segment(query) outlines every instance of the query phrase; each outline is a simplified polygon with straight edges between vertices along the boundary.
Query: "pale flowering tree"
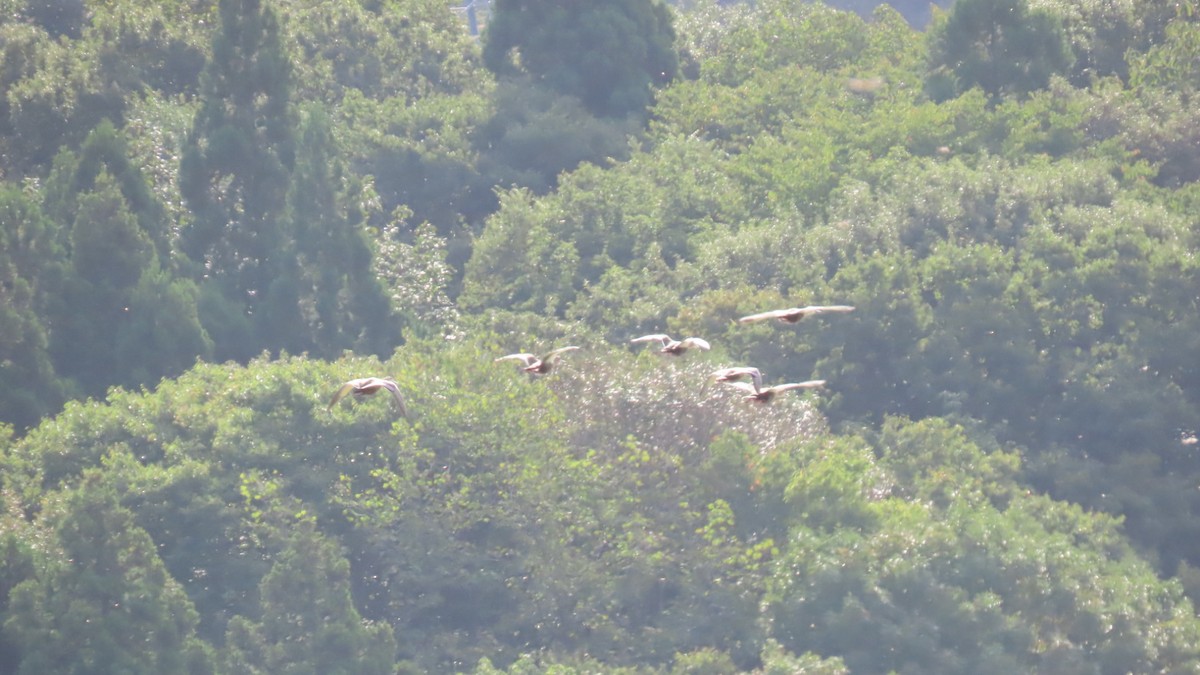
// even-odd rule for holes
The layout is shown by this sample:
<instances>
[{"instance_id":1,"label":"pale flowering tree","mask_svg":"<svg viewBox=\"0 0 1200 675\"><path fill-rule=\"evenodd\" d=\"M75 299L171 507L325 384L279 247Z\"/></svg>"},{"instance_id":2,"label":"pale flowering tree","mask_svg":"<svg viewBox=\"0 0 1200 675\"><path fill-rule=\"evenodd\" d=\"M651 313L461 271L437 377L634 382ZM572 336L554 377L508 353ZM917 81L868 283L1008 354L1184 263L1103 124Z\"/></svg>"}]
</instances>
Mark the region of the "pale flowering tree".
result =
<instances>
[{"instance_id":1,"label":"pale flowering tree","mask_svg":"<svg viewBox=\"0 0 1200 675\"><path fill-rule=\"evenodd\" d=\"M408 330L421 334L439 334L451 340L461 336L458 311L447 291L453 277L453 270L446 260L446 240L438 235L434 226L426 222L412 230L410 244L403 241L399 237L400 225L406 215L404 209L397 209L391 221L376 232L374 263L376 272L388 295L393 312L404 317Z\"/></svg>"}]
</instances>

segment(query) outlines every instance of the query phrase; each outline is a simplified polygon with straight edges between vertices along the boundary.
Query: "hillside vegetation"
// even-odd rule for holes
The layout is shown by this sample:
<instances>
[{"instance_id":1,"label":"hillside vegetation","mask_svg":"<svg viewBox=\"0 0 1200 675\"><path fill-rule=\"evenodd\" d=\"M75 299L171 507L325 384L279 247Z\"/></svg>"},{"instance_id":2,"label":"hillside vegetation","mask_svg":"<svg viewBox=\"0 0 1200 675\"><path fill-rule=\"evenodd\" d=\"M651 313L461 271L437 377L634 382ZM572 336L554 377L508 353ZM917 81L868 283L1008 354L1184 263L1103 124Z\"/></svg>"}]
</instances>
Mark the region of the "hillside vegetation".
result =
<instances>
[{"instance_id":1,"label":"hillside vegetation","mask_svg":"<svg viewBox=\"0 0 1200 675\"><path fill-rule=\"evenodd\" d=\"M1200 673L1200 260L1200 26L1193 5L1151 0L961 0L915 28L898 11L796 1L494 0L488 28L476 39L444 0L0 0L0 672L205 674L540 673ZM711 375L725 366L757 366L765 384L825 380L759 405ZM365 376L393 378L407 414L385 393L328 404L342 383ZM855 307L793 323L736 321L758 311L812 305ZM712 348L668 356L630 339L657 333L703 337ZM495 358L577 344L540 377Z\"/></svg>"}]
</instances>

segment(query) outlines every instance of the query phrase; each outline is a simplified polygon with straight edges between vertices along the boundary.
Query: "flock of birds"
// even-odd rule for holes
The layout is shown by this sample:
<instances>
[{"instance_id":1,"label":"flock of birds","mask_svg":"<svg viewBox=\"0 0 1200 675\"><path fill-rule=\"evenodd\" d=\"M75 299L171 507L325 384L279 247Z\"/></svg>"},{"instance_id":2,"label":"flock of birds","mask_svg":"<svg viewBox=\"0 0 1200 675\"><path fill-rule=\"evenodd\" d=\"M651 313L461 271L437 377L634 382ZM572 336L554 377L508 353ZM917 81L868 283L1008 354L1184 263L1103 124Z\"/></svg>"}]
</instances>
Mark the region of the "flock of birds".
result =
<instances>
[{"instance_id":1,"label":"flock of birds","mask_svg":"<svg viewBox=\"0 0 1200 675\"><path fill-rule=\"evenodd\" d=\"M714 380L744 391L744 399L760 403L768 403L777 395L790 390L820 388L826 383L823 379L764 386L761 372L756 367L738 366L719 369L712 374ZM328 406L330 410L347 395L359 400L385 390L391 394L401 415L408 417L407 409L397 384L389 378L365 377L350 380L341 385L332 398ZM844 313L853 311L854 307L846 305L798 307L768 311L741 317L738 323L753 323L770 320L793 324L807 317L828 313ZM493 362L519 361L519 370L535 377L551 373L561 355L581 348L573 345L558 348L541 355L530 353L515 353L496 358ZM700 337L689 337L678 341L665 334L651 334L632 339L631 344L659 343L659 353L678 356L692 349L708 351L712 345Z\"/></svg>"}]
</instances>

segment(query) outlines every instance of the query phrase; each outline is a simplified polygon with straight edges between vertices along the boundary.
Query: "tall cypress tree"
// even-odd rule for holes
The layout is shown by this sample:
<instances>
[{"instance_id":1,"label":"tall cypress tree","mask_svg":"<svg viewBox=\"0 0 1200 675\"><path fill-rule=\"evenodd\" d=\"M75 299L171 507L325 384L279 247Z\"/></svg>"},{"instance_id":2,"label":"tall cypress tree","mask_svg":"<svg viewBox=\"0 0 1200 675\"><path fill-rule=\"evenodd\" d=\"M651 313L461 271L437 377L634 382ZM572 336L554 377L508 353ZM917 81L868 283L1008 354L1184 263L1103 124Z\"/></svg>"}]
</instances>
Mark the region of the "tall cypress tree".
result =
<instances>
[{"instance_id":1,"label":"tall cypress tree","mask_svg":"<svg viewBox=\"0 0 1200 675\"><path fill-rule=\"evenodd\" d=\"M73 223L77 212L79 196L94 190L97 176L105 170L114 180L142 232L152 241L160 263L169 266L171 259L170 229L164 205L154 194L141 170L132 160L126 137L109 119L103 119L89 134L77 154L65 149L58 154L46 183L44 209L48 216L61 223Z\"/></svg>"},{"instance_id":2,"label":"tall cypress tree","mask_svg":"<svg viewBox=\"0 0 1200 675\"><path fill-rule=\"evenodd\" d=\"M153 243L139 227L111 176L104 169L96 176L92 190L76 196L75 215L69 238L70 264L62 293L53 307L54 326L51 343L52 352L59 371L80 383L87 394L100 395L122 375L116 368L114 349L117 333L129 317L127 299L145 271L157 265Z\"/></svg>"},{"instance_id":3,"label":"tall cypress tree","mask_svg":"<svg viewBox=\"0 0 1200 675\"><path fill-rule=\"evenodd\" d=\"M112 385L136 386L179 373L212 351L211 342L199 324L195 284L189 279L176 277L164 205L155 197L138 167L131 161L123 134L106 120L90 133L78 154L64 149L59 153L47 181L44 210L53 221L70 225L59 233L55 242L69 253L60 292L55 293L46 313L51 317L50 349L58 372L79 382L87 393L99 395Z\"/></svg>"},{"instance_id":4,"label":"tall cypress tree","mask_svg":"<svg viewBox=\"0 0 1200 675\"><path fill-rule=\"evenodd\" d=\"M338 154L328 116L318 104L310 104L302 111L297 144L297 158L287 202L288 227L295 237L296 263L288 276L296 281L296 301L305 308L302 344L296 344L298 335L294 331L289 350L306 349L316 354L336 357L343 349L354 348L383 355L395 346L398 330L393 326L387 298L372 265L372 251L365 234L365 212L356 205L369 201L364 193L370 188L348 174ZM280 335L277 344L289 345L288 336ZM286 307L278 307L276 315L285 315ZM281 292L273 301L282 301L287 297Z\"/></svg>"},{"instance_id":5,"label":"tall cypress tree","mask_svg":"<svg viewBox=\"0 0 1200 675\"><path fill-rule=\"evenodd\" d=\"M178 374L193 364L197 357L210 355L212 344L199 323L195 285L188 279L174 279L160 265L154 241L139 225L139 221L124 198L114 177L101 167L90 189L73 197L75 215L69 238L70 266L50 313L54 319L50 345L56 367L63 375L76 379L88 394L100 395L111 385L135 386Z\"/></svg>"},{"instance_id":6,"label":"tall cypress tree","mask_svg":"<svg viewBox=\"0 0 1200 675\"><path fill-rule=\"evenodd\" d=\"M65 262L65 256L51 222L18 187L0 184L0 422L11 423L22 429L32 425L62 402L66 396L66 388L53 367L49 351L49 335L44 315L47 298L57 295Z\"/></svg>"},{"instance_id":7,"label":"tall cypress tree","mask_svg":"<svg viewBox=\"0 0 1200 675\"><path fill-rule=\"evenodd\" d=\"M218 294L207 293L206 311L219 356L245 358L257 352L262 344L247 344L235 327L234 315L242 314L253 328L264 320L258 310L271 286L293 255L280 217L286 201L294 154L291 66L281 40L279 21L275 12L260 0L219 0L220 25L213 40L212 56L202 76L202 105L195 118L180 164L180 188L193 217L182 233L182 249L200 268L197 275L207 284L217 284ZM227 306L213 306L216 296Z\"/></svg>"}]
</instances>

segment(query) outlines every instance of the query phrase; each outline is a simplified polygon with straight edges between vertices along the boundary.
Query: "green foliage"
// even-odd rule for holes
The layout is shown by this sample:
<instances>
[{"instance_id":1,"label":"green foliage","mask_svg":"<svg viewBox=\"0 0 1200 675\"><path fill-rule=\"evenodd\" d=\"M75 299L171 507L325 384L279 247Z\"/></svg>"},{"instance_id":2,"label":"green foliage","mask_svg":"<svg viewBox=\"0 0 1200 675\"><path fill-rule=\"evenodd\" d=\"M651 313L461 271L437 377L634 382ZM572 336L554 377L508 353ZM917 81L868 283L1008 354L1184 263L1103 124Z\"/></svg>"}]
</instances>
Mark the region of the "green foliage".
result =
<instances>
[{"instance_id":1,"label":"green foliage","mask_svg":"<svg viewBox=\"0 0 1200 675\"><path fill-rule=\"evenodd\" d=\"M118 504L116 491L95 471L89 472L79 490L66 499L54 528L63 558L50 561L37 577L23 582L13 589L4 629L19 642L21 656L17 673L75 672L184 673L199 675L212 672L210 649L195 637L196 611L155 554L155 545L145 531L135 525L132 513Z\"/></svg>"},{"instance_id":2,"label":"green foliage","mask_svg":"<svg viewBox=\"0 0 1200 675\"><path fill-rule=\"evenodd\" d=\"M79 37L85 22L85 5L84 0L28 0L25 4L24 13L34 22L53 36Z\"/></svg>"},{"instance_id":3,"label":"green foliage","mask_svg":"<svg viewBox=\"0 0 1200 675\"><path fill-rule=\"evenodd\" d=\"M67 389L56 373L49 353L49 332L45 317L46 304L60 288L64 256L52 224L33 201L14 188L0 185L0 407L4 421L25 429L59 405L67 394Z\"/></svg>"},{"instance_id":4,"label":"green foliage","mask_svg":"<svg viewBox=\"0 0 1200 675\"><path fill-rule=\"evenodd\" d=\"M771 72L781 68L808 68L822 72L835 72L862 57L862 61L870 63L875 55L870 53L870 34L863 19L854 14L836 10L824 3L811 3L794 0L774 0L758 4L753 20L734 19L714 40L720 48L710 48L714 53L700 65L703 78L729 85L737 85L761 71Z\"/></svg>"},{"instance_id":5,"label":"green foliage","mask_svg":"<svg viewBox=\"0 0 1200 675\"><path fill-rule=\"evenodd\" d=\"M1072 57L1060 18L1046 11L1033 8L1023 0L966 0L955 3L945 20L931 27L930 65L935 88L943 86L935 82L940 78L949 78L952 91L962 92L978 86L994 98L1004 95L1022 95L1045 87L1051 75L1064 73L1071 64Z\"/></svg>"},{"instance_id":6,"label":"green foliage","mask_svg":"<svg viewBox=\"0 0 1200 675\"><path fill-rule=\"evenodd\" d=\"M1195 94L1198 69L1192 57L1200 51L1200 27L1195 22L1181 18L1171 22L1166 26L1164 39L1161 43L1150 46L1145 53L1133 55L1130 66L1130 85L1139 88L1167 88L1183 94Z\"/></svg>"},{"instance_id":7,"label":"green foliage","mask_svg":"<svg viewBox=\"0 0 1200 675\"><path fill-rule=\"evenodd\" d=\"M782 559L772 596L773 616L781 644L795 651L811 649L841 655L849 668L876 671L998 672L1097 669L1099 673L1152 668L1163 654L1193 664L1197 656L1184 633L1173 630L1183 615L1169 611L1148 622L1123 621L1129 607L1163 607L1179 602L1179 589L1158 587L1150 570L1119 545L1114 522L1039 498L1021 498L1003 509L952 507L942 519L924 521L921 506L887 508L888 517L870 534L843 532L826 535L799 533L790 554ZM1091 541L1102 548L1079 548L1080 541ZM1160 632L1161 621L1174 628Z\"/></svg>"},{"instance_id":8,"label":"green foliage","mask_svg":"<svg viewBox=\"0 0 1200 675\"><path fill-rule=\"evenodd\" d=\"M62 223L74 223L80 208L79 200L84 195L95 190L99 175L104 172L116 186L132 215L136 218L140 236L149 239L159 260L169 263L171 254L169 228L164 207L151 191L142 172L132 159L127 139L109 120L103 120L87 137L77 154L65 149L56 157L44 190L46 211L49 216ZM97 251L96 257L104 258L105 254ZM81 256L93 253L81 251Z\"/></svg>"},{"instance_id":9,"label":"green foliage","mask_svg":"<svg viewBox=\"0 0 1200 675\"><path fill-rule=\"evenodd\" d=\"M1161 27L1167 3L1148 1L1121 0L1114 2L1095 2L1091 0L1035 0L1029 4L1031 9L1046 11L1060 19L1073 56L1070 80L1083 87L1092 78L1115 75L1124 79L1130 71L1125 56L1132 50L1139 51L1160 39Z\"/></svg>"},{"instance_id":10,"label":"green foliage","mask_svg":"<svg viewBox=\"0 0 1200 675\"><path fill-rule=\"evenodd\" d=\"M481 168L491 174L491 180L498 185L521 185L543 194L556 183L560 173L572 170L584 162L601 165L628 156L627 137L637 129L636 121L597 117L587 110L578 99L539 87L528 78L509 78L499 83L493 95L495 111L491 118L477 128L472 135L472 144L486 154L481 159Z\"/></svg>"},{"instance_id":11,"label":"green foliage","mask_svg":"<svg viewBox=\"0 0 1200 675\"><path fill-rule=\"evenodd\" d=\"M12 490L7 487L0 489L0 497L3 501L3 510L0 514L0 593L0 626L9 616L11 592L19 583L35 578L38 566L51 551L53 535L45 525L31 523L25 516L25 506ZM0 654L6 664L17 664L21 660L22 643L16 636L0 627ZM7 446L12 440L8 437L9 429L0 428L0 436L4 436L3 445Z\"/></svg>"},{"instance_id":12,"label":"green foliage","mask_svg":"<svg viewBox=\"0 0 1200 675\"><path fill-rule=\"evenodd\" d=\"M627 164L614 171L588 165L570 175L553 195L536 202L525 190L503 194L501 207L478 240L466 269L461 304L466 308L493 307L552 312L561 315L582 289L598 281L613 264L636 269L664 264L670 267L691 256L694 243L724 223L735 222L744 211L743 199L725 173L720 154L708 143L682 137L665 141L656 155L636 152ZM528 269L538 269L536 276L527 273Z\"/></svg>"},{"instance_id":13,"label":"green foliage","mask_svg":"<svg viewBox=\"0 0 1200 675\"><path fill-rule=\"evenodd\" d=\"M395 99L410 104L436 94L456 94L479 87L478 56L445 3L434 0L394 0L383 2L325 0L321 2L280 2L279 9L296 50L292 56L297 76L295 95L302 100L336 104L351 90L373 100Z\"/></svg>"},{"instance_id":14,"label":"green foliage","mask_svg":"<svg viewBox=\"0 0 1200 675\"><path fill-rule=\"evenodd\" d=\"M285 262L283 282L298 289L296 296L287 299L303 308L302 325L293 325L287 320L294 309L285 308L278 312L283 316L268 328L267 343L300 352L306 350L327 357L338 355L343 349L354 348L370 353L384 353L398 343L397 328L391 321L388 301L372 270L372 251L365 235L367 212L360 206L370 200L370 187L346 173L336 151L329 120L320 106L306 106L297 135L297 156L287 200L286 228L294 240L295 263ZM272 295L272 302L279 300L279 295Z\"/></svg>"},{"instance_id":15,"label":"green foliage","mask_svg":"<svg viewBox=\"0 0 1200 675\"><path fill-rule=\"evenodd\" d=\"M90 3L90 16L81 41L90 50L97 79L126 99L132 94L153 90L168 96L184 93L194 94L197 90L207 51L206 32L197 22L170 14L182 8L166 3L113 2Z\"/></svg>"},{"instance_id":16,"label":"green foliage","mask_svg":"<svg viewBox=\"0 0 1200 675\"><path fill-rule=\"evenodd\" d=\"M678 62L673 43L675 39L671 12L661 0L605 0L601 2L575 2L566 4L541 0L498 0L491 10L491 17L484 36L483 59L489 69L501 75L522 70L553 90L579 98L587 109L598 115L620 117L630 114L640 115L652 100L652 87L665 85L677 76Z\"/></svg>"},{"instance_id":17,"label":"green foliage","mask_svg":"<svg viewBox=\"0 0 1200 675\"><path fill-rule=\"evenodd\" d=\"M7 22L0 22L0 74L0 85L6 93L0 100L0 147L5 150L0 166L4 167L6 172L11 171L19 166L12 156L15 149L21 143L21 139L13 138L12 104L7 92L18 82L31 76L36 70L38 54L43 50L50 39L45 32L31 25L21 22Z\"/></svg>"},{"instance_id":18,"label":"green foliage","mask_svg":"<svg viewBox=\"0 0 1200 675\"><path fill-rule=\"evenodd\" d=\"M160 564L183 586L200 614L199 633L217 645L225 667L245 671L388 671L396 659L426 671L487 658L517 673L577 667L728 670L774 672L788 664L816 672L844 672L843 668L944 670L1050 668L1052 663L1113 664L1136 671L1192 663L1197 625L1177 587L1162 583L1134 556L1113 521L1028 494L1018 486L1015 455L973 441L948 423L889 421L876 441L830 436L808 398L796 397L753 408L707 380L713 364L594 347L565 357L554 373L534 381L491 359L506 351L496 336L409 343L387 363L356 357L332 363L298 359L198 367L151 393L113 392L107 404L70 405L59 418L29 434L4 455L5 473L22 492L70 500L107 493L110 505L85 512L126 514L120 531L152 537ZM323 410L331 389L350 376L371 374L396 376L413 418L400 421L387 401L375 399Z\"/></svg>"},{"instance_id":19,"label":"green foliage","mask_svg":"<svg viewBox=\"0 0 1200 675\"><path fill-rule=\"evenodd\" d=\"M346 94L340 109L347 154L355 171L374 176L383 214L391 214L397 209L411 211L413 224L429 222L437 227L439 234L450 239L465 237L462 224L478 221L496 208L496 197L480 163L481 151L472 141L473 131L485 123L492 110L491 99L483 93L466 93L459 95L434 94L411 103L396 98L378 103L352 90Z\"/></svg>"},{"instance_id":20,"label":"green foliage","mask_svg":"<svg viewBox=\"0 0 1200 675\"><path fill-rule=\"evenodd\" d=\"M380 230L374 245L374 271L388 295L391 309L402 313L407 333L415 334L419 337L450 336L458 333L460 318L457 308L448 295L454 271L446 262L447 241L438 236L433 227L426 223L413 230L411 244L400 241L398 224L389 224Z\"/></svg>"},{"instance_id":21,"label":"green foliage","mask_svg":"<svg viewBox=\"0 0 1200 675\"><path fill-rule=\"evenodd\" d=\"M56 162L51 208L72 221L69 243L71 271L65 280L62 296L57 298L52 315L56 322L50 346L58 369L76 379L87 393L97 395L113 384L140 385L167 375L175 375L212 351L212 342L199 322L196 289L190 280L173 278L161 264L158 249L170 255L159 208L138 173L129 163L111 127L101 126L89 139L79 160L65 151ZM107 165L123 168L124 175L116 178L108 172ZM106 160L97 146L113 151ZM134 197L127 200L123 188Z\"/></svg>"},{"instance_id":22,"label":"green foliage","mask_svg":"<svg viewBox=\"0 0 1200 675\"><path fill-rule=\"evenodd\" d=\"M264 318L269 312L258 311L260 303L270 303L269 291L290 257L284 254L288 241L280 216L285 204L289 175L295 160L295 115L291 106L291 65L283 46L277 13L257 0L223 0L219 5L220 27L213 39L212 56L202 75L201 90L202 104L195 118L179 168L181 192L194 216L182 234L181 248L202 272L196 274L208 283L219 283L226 301L236 310ZM257 351L259 344L237 344L203 316L213 333L219 355L246 358Z\"/></svg>"},{"instance_id":23,"label":"green foliage","mask_svg":"<svg viewBox=\"0 0 1200 675\"><path fill-rule=\"evenodd\" d=\"M71 41L54 41L36 33L7 27L16 34L12 49L5 49L5 70L9 85L6 89L8 149L13 155L4 162L21 173L34 173L49 162L62 145L77 146L102 119L120 120L124 107L120 93L109 86L102 76L94 71L86 49Z\"/></svg>"},{"instance_id":24,"label":"green foliage","mask_svg":"<svg viewBox=\"0 0 1200 675\"><path fill-rule=\"evenodd\" d=\"M482 51L439 0L87 4L55 18L41 3L0 1L0 385L0 519L0 662L31 672L66 670L285 672L669 673L674 672L1192 672L1196 667L1200 502L1194 453L1200 413L1195 216L1199 173L1191 5L1035 0L978 23L996 3L959 4L922 36L888 7L863 15L794 0L686 3L498 4ZM724 365L757 365L770 383L822 378L825 388L754 406L710 376ZM394 377L410 412L401 419L386 395L326 404L340 383L362 376ZM834 302L857 309L793 324L735 322L762 309ZM671 358L626 342L659 331L708 338L714 349ZM546 377L530 378L496 356L580 344ZM586 93L572 77L605 68L615 79ZM108 594L129 591L146 605L111 608ZM73 393L94 395L33 426ZM480 58L515 70L494 81ZM653 52L671 68L647 70Z\"/></svg>"},{"instance_id":25,"label":"green foliage","mask_svg":"<svg viewBox=\"0 0 1200 675\"><path fill-rule=\"evenodd\" d=\"M271 568L260 583L261 620L256 621L240 616L230 620L225 647L226 672L247 673L311 673L387 675L391 672L395 645L389 625L364 623L352 603L350 593L350 564L338 551L336 544L320 535L311 516L307 516L297 503L282 500L269 505L268 519L274 520L271 535L285 538Z\"/></svg>"}]
</instances>

